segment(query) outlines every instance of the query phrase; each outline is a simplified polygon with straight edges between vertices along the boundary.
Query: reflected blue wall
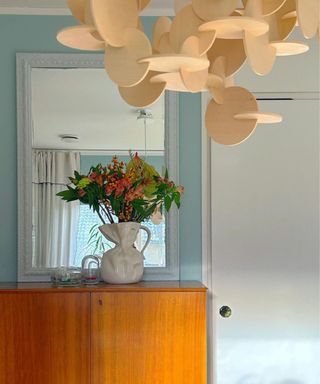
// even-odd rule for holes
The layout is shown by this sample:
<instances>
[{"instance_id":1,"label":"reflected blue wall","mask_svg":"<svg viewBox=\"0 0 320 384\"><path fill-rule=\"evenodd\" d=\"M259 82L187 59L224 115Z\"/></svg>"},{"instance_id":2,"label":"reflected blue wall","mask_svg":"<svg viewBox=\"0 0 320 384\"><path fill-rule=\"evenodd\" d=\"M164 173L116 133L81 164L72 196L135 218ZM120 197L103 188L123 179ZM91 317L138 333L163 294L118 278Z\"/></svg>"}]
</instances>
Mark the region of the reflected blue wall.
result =
<instances>
[{"instance_id":1,"label":"reflected blue wall","mask_svg":"<svg viewBox=\"0 0 320 384\"><path fill-rule=\"evenodd\" d=\"M66 16L16 16L0 15L0 22L0 121L1 127L0 156L0 178L1 182L0 195L0 281L12 281L16 279L17 267L17 207L16 136L16 85L15 56L17 52L30 52L45 53L72 52L56 42L55 35L59 29L76 23L73 18ZM181 95L180 100L180 183L186 187L186 192L181 209L180 244L181 279L201 279L201 182L200 162L201 144L200 131L201 123L199 95ZM145 30L150 34L154 18L144 18Z\"/></svg>"},{"instance_id":2,"label":"reflected blue wall","mask_svg":"<svg viewBox=\"0 0 320 384\"><path fill-rule=\"evenodd\" d=\"M110 163L112 159L112 156L98 155L81 155L80 160L80 170L82 174L87 174L89 171L91 166L95 166L101 164L104 166ZM162 171L165 164L164 156L148 156L146 160L152 166L162 175ZM127 163L131 158L128 156L118 156L119 161L123 161Z\"/></svg>"}]
</instances>

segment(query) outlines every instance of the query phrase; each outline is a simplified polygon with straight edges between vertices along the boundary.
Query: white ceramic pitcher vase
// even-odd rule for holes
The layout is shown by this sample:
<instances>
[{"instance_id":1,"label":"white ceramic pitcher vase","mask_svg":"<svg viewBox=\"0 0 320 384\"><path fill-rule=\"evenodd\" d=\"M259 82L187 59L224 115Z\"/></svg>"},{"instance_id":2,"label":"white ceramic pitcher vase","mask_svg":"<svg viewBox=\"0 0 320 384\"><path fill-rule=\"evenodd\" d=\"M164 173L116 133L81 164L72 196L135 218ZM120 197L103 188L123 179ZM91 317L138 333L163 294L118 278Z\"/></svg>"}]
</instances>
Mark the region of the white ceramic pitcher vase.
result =
<instances>
[{"instance_id":1,"label":"white ceramic pitcher vase","mask_svg":"<svg viewBox=\"0 0 320 384\"><path fill-rule=\"evenodd\" d=\"M102 258L101 269L101 276L104 281L111 284L126 284L139 282L142 278L144 269L144 258L143 253L151 239L151 233L149 229L139 223L131 222L123 222L125 223L111 224L106 224L99 227L100 230L106 239L114 243L115 247L105 252ZM140 229L141 229L147 232L147 240L141 251L139 251L135 248L134 243L135 242Z\"/></svg>"}]
</instances>

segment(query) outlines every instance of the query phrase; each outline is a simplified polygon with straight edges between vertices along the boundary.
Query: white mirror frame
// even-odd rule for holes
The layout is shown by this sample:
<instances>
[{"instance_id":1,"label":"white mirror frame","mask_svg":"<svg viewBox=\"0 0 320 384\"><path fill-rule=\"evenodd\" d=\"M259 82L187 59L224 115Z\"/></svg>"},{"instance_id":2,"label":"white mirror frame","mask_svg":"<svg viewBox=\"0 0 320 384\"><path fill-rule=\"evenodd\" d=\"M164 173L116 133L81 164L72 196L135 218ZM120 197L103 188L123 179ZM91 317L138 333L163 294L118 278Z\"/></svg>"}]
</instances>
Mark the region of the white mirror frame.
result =
<instances>
[{"instance_id":1,"label":"white mirror frame","mask_svg":"<svg viewBox=\"0 0 320 384\"><path fill-rule=\"evenodd\" d=\"M31 99L31 74L32 68L104 68L104 56L99 54L49 54L27 53L17 53L16 58L17 93L17 146L18 198L18 282L50 281L50 269L36 270L32 269L32 122ZM179 184L179 98L176 92L166 92L165 101L165 156L170 178ZM145 268L144 280L179 280L179 217L177 208L173 208L167 216L166 221L166 267L160 268Z\"/></svg>"}]
</instances>

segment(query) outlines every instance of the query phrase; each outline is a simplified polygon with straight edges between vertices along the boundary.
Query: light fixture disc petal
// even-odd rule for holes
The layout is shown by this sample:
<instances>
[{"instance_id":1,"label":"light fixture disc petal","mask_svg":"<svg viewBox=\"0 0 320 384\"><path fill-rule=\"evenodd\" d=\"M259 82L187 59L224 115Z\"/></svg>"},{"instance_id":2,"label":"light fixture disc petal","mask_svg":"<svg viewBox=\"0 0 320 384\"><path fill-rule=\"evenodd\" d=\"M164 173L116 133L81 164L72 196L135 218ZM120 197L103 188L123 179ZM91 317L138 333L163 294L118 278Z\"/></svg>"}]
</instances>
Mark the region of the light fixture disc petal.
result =
<instances>
[{"instance_id":1,"label":"light fixture disc petal","mask_svg":"<svg viewBox=\"0 0 320 384\"><path fill-rule=\"evenodd\" d=\"M192 35L187 38L182 45L180 52L182 54L198 57L205 55L212 45L215 39L215 32L213 31L211 32L201 32L196 36Z\"/></svg>"},{"instance_id":2,"label":"light fixture disc petal","mask_svg":"<svg viewBox=\"0 0 320 384\"><path fill-rule=\"evenodd\" d=\"M183 8L187 5L191 4L191 1L193 0L174 0L174 10L176 15L182 8Z\"/></svg>"},{"instance_id":3,"label":"light fixture disc petal","mask_svg":"<svg viewBox=\"0 0 320 384\"><path fill-rule=\"evenodd\" d=\"M180 72L175 72L169 73L161 73L156 75L151 78L151 83L166 82L166 90L181 92L189 92L181 76ZM223 79L216 75L208 73L207 82L201 91L207 91L211 87L219 87L217 86L223 87Z\"/></svg>"},{"instance_id":4,"label":"light fixture disc petal","mask_svg":"<svg viewBox=\"0 0 320 384\"><path fill-rule=\"evenodd\" d=\"M224 93L225 87L220 85L218 86L210 87L209 90L211 92L213 99L214 102L220 105L222 105L224 102Z\"/></svg>"},{"instance_id":5,"label":"light fixture disc petal","mask_svg":"<svg viewBox=\"0 0 320 384\"><path fill-rule=\"evenodd\" d=\"M188 92L188 90L183 82L182 78L181 77L180 72L166 72L168 73L163 73L153 76L150 81L152 83L159 83L165 82L166 84L166 90L180 92Z\"/></svg>"},{"instance_id":6,"label":"light fixture disc petal","mask_svg":"<svg viewBox=\"0 0 320 384\"><path fill-rule=\"evenodd\" d=\"M214 43L214 42L216 39L216 31L209 31L205 32L200 32L198 33L199 43L199 52L200 56L201 56L207 53Z\"/></svg>"},{"instance_id":7,"label":"light fixture disc petal","mask_svg":"<svg viewBox=\"0 0 320 384\"><path fill-rule=\"evenodd\" d=\"M240 113L248 111L258 111L258 106L255 97L247 90L241 87L231 87L224 90L223 99L223 104L217 104L213 99L208 105L205 117L206 127L211 138L221 144L229 146L239 144L248 138L254 131L257 125L257 120L252 119L248 120L238 120L233 117Z\"/></svg>"},{"instance_id":8,"label":"light fixture disc petal","mask_svg":"<svg viewBox=\"0 0 320 384\"><path fill-rule=\"evenodd\" d=\"M275 41L286 40L295 28L297 19L296 14L296 5L295 0L287 0L281 8L275 13L271 15L265 17L264 19L269 25L269 41Z\"/></svg>"},{"instance_id":9,"label":"light fixture disc petal","mask_svg":"<svg viewBox=\"0 0 320 384\"><path fill-rule=\"evenodd\" d=\"M211 64L210 69L210 73L212 73L219 76L224 80L226 77L226 57L222 56L218 56Z\"/></svg>"},{"instance_id":10,"label":"light fixture disc petal","mask_svg":"<svg viewBox=\"0 0 320 384\"><path fill-rule=\"evenodd\" d=\"M285 4L286 0L261 0L262 2L262 12L263 16L267 16L275 13L276 12ZM248 2L248 0L242 0L245 7L247 6Z\"/></svg>"},{"instance_id":11,"label":"light fixture disc petal","mask_svg":"<svg viewBox=\"0 0 320 384\"><path fill-rule=\"evenodd\" d=\"M185 68L191 71L199 71L208 68L209 62L205 57L201 58L189 56L181 54L171 54L163 55L153 55L139 60L139 63L150 63L150 70L158 72L179 72L181 68Z\"/></svg>"},{"instance_id":12,"label":"light fixture disc petal","mask_svg":"<svg viewBox=\"0 0 320 384\"><path fill-rule=\"evenodd\" d=\"M137 0L91 0L91 9L94 22L98 31L104 40L110 45L114 47L121 47L125 45L124 32L126 28L138 28L138 5Z\"/></svg>"},{"instance_id":13,"label":"light fixture disc petal","mask_svg":"<svg viewBox=\"0 0 320 384\"><path fill-rule=\"evenodd\" d=\"M138 4L139 11L141 11L147 7L150 3L151 0L137 0Z\"/></svg>"},{"instance_id":14,"label":"light fixture disc petal","mask_svg":"<svg viewBox=\"0 0 320 384\"><path fill-rule=\"evenodd\" d=\"M292 11L287 13L282 16L282 18L283 20L293 18L293 17L297 18L297 11L295 10Z\"/></svg>"},{"instance_id":15,"label":"light fixture disc petal","mask_svg":"<svg viewBox=\"0 0 320 384\"><path fill-rule=\"evenodd\" d=\"M137 28L141 31L144 32L144 26L142 20L142 19L140 16L138 19L138 24Z\"/></svg>"},{"instance_id":16,"label":"light fixture disc petal","mask_svg":"<svg viewBox=\"0 0 320 384\"><path fill-rule=\"evenodd\" d=\"M139 63L140 58L150 55L152 51L151 45L146 35L136 28L129 28L124 31L124 36L125 46L116 48L111 46L106 46L105 68L110 78L121 87L126 87L135 86L144 79L148 72L149 68L149 62Z\"/></svg>"},{"instance_id":17,"label":"light fixture disc petal","mask_svg":"<svg viewBox=\"0 0 320 384\"><path fill-rule=\"evenodd\" d=\"M319 0L296 0L297 8L297 13L299 25L304 37L311 38L315 36L319 27L319 21L320 5Z\"/></svg>"},{"instance_id":18,"label":"light fixture disc petal","mask_svg":"<svg viewBox=\"0 0 320 384\"><path fill-rule=\"evenodd\" d=\"M219 87L220 88L224 88L224 84L225 80L224 77L222 77L216 74L210 73L208 73L208 76L206 85L205 89L210 89Z\"/></svg>"},{"instance_id":19,"label":"light fixture disc petal","mask_svg":"<svg viewBox=\"0 0 320 384\"><path fill-rule=\"evenodd\" d=\"M191 72L183 68L181 68L180 73L182 79L188 91L194 93L202 91L205 87L208 79L208 69L206 69L199 71L195 71Z\"/></svg>"},{"instance_id":20,"label":"light fixture disc petal","mask_svg":"<svg viewBox=\"0 0 320 384\"><path fill-rule=\"evenodd\" d=\"M157 74L156 72L150 71L146 77L140 83L135 86L131 87L119 87L119 92L122 97L128 104L136 107L143 108L148 106L156 102L162 95L165 90L166 86L166 82L151 83L149 80Z\"/></svg>"},{"instance_id":21,"label":"light fixture disc petal","mask_svg":"<svg viewBox=\"0 0 320 384\"><path fill-rule=\"evenodd\" d=\"M85 23L85 17L87 2L87 0L67 0L67 4L73 16L81 23Z\"/></svg>"},{"instance_id":22,"label":"light fixture disc petal","mask_svg":"<svg viewBox=\"0 0 320 384\"><path fill-rule=\"evenodd\" d=\"M174 54L174 51L170 44L169 33L170 32L165 32L160 39L158 49L158 53L163 54Z\"/></svg>"},{"instance_id":23,"label":"light fixture disc petal","mask_svg":"<svg viewBox=\"0 0 320 384\"><path fill-rule=\"evenodd\" d=\"M220 18L216 19L203 24L199 28L200 31L216 31L216 38L227 39L243 39L243 33L247 31L256 36L263 35L269 31L269 24L265 21L261 19L249 17L239 16L230 16L232 17Z\"/></svg>"},{"instance_id":24,"label":"light fixture disc petal","mask_svg":"<svg viewBox=\"0 0 320 384\"><path fill-rule=\"evenodd\" d=\"M170 31L172 23L171 19L165 16L162 16L158 18L153 27L153 40L152 45L155 50L159 51L159 47L161 39L165 33L167 33Z\"/></svg>"},{"instance_id":25,"label":"light fixture disc petal","mask_svg":"<svg viewBox=\"0 0 320 384\"><path fill-rule=\"evenodd\" d=\"M209 21L215 18L217 18L231 15L235 10L238 4L238 0L192 0L192 4L194 11L202 20Z\"/></svg>"},{"instance_id":26,"label":"light fixture disc petal","mask_svg":"<svg viewBox=\"0 0 320 384\"><path fill-rule=\"evenodd\" d=\"M256 112L243 112L235 115L234 118L238 120L256 120L258 124L270 124L279 123L283 121L283 119L281 115L273 113L264 112L260 112L254 111Z\"/></svg>"},{"instance_id":27,"label":"light fixture disc petal","mask_svg":"<svg viewBox=\"0 0 320 384\"><path fill-rule=\"evenodd\" d=\"M245 52L243 40L239 39L234 40L216 39L213 45L207 53L207 56L211 64L219 57L226 57L226 64L225 73L226 77L232 76L236 73L241 69L245 62L247 57Z\"/></svg>"},{"instance_id":28,"label":"light fixture disc petal","mask_svg":"<svg viewBox=\"0 0 320 384\"><path fill-rule=\"evenodd\" d=\"M292 41L288 42L282 41L276 41L278 42L273 42L269 44L274 47L276 50L276 55L279 56L288 56L300 54L307 52L309 50L309 46L303 43L299 42Z\"/></svg>"},{"instance_id":29,"label":"light fixture disc petal","mask_svg":"<svg viewBox=\"0 0 320 384\"><path fill-rule=\"evenodd\" d=\"M198 37L201 40L200 45L200 50L199 54L200 56L206 52L212 45L214 41L215 37L215 31L210 30L205 34L199 32L199 28L203 22L195 13L191 5L187 5L178 12L172 23L169 38L170 36L170 44L173 48L176 53L180 53L182 47L184 43L189 37L194 36Z\"/></svg>"},{"instance_id":30,"label":"light fixture disc petal","mask_svg":"<svg viewBox=\"0 0 320 384\"><path fill-rule=\"evenodd\" d=\"M250 32L246 31L244 40L245 44L245 50L251 67L253 71L257 74L262 76L268 74L272 69L276 59L276 48L269 44L268 34L257 36L252 35Z\"/></svg>"},{"instance_id":31,"label":"light fixture disc petal","mask_svg":"<svg viewBox=\"0 0 320 384\"><path fill-rule=\"evenodd\" d=\"M79 26L68 27L63 29L59 31L57 35L57 39L61 44L74 49L84 50L91 51L103 51L105 48L105 42L100 40L95 37L95 33L96 31L94 27L83 25L77 25Z\"/></svg>"}]
</instances>

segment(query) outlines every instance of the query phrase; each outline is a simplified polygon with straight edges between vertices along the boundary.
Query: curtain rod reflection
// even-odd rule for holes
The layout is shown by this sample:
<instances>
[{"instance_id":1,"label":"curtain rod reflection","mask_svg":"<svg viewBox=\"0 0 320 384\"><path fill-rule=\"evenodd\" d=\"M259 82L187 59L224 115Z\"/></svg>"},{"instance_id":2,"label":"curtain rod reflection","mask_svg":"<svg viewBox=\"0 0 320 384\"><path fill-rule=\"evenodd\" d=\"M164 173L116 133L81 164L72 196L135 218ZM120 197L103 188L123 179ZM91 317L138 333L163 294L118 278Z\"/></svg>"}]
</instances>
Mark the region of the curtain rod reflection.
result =
<instances>
[{"instance_id":1,"label":"curtain rod reflection","mask_svg":"<svg viewBox=\"0 0 320 384\"><path fill-rule=\"evenodd\" d=\"M109 149L80 149L72 148L68 149L64 148L33 148L34 151L41 151L64 152L79 152L84 155L88 154L103 155L108 155L113 156L111 155L127 156L129 155L129 151L134 152L143 153L146 151L143 149L131 149L127 150ZM148 149L147 151L147 155L152 156L164 156L165 152L164 150L156 150Z\"/></svg>"}]
</instances>

